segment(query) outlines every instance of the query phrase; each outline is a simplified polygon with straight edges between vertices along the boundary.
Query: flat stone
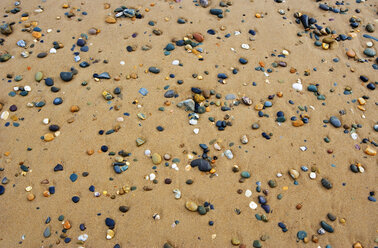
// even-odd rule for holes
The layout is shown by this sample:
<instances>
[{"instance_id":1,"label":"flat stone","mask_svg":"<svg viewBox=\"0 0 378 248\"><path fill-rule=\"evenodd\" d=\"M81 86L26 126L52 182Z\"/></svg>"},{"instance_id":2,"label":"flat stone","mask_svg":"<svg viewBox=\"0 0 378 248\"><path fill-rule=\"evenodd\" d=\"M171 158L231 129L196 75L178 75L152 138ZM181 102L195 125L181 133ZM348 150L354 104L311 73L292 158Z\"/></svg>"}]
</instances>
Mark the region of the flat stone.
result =
<instances>
[{"instance_id":1,"label":"flat stone","mask_svg":"<svg viewBox=\"0 0 378 248\"><path fill-rule=\"evenodd\" d=\"M246 171L242 171L244 172L241 172L241 177L244 178L250 178L250 173Z\"/></svg>"},{"instance_id":2,"label":"flat stone","mask_svg":"<svg viewBox=\"0 0 378 248\"><path fill-rule=\"evenodd\" d=\"M207 172L211 170L212 168L209 162L209 161L202 159L197 159L192 161L191 162L191 167L197 167L198 165L199 170L202 171Z\"/></svg>"},{"instance_id":3,"label":"flat stone","mask_svg":"<svg viewBox=\"0 0 378 248\"><path fill-rule=\"evenodd\" d=\"M327 189L331 189L332 188L332 184L326 179L325 178L321 179L321 183L323 186L324 187Z\"/></svg>"},{"instance_id":4,"label":"flat stone","mask_svg":"<svg viewBox=\"0 0 378 248\"><path fill-rule=\"evenodd\" d=\"M117 22L117 21L114 17L110 16L108 16L105 20L106 23L113 24Z\"/></svg>"},{"instance_id":5,"label":"flat stone","mask_svg":"<svg viewBox=\"0 0 378 248\"><path fill-rule=\"evenodd\" d=\"M39 71L39 73L38 71L35 75L35 79L38 83L39 82L41 81L43 77L43 73Z\"/></svg>"},{"instance_id":6,"label":"flat stone","mask_svg":"<svg viewBox=\"0 0 378 248\"><path fill-rule=\"evenodd\" d=\"M51 231L49 226L47 227L46 228L43 233L43 235L46 239L47 238L51 236Z\"/></svg>"},{"instance_id":7,"label":"flat stone","mask_svg":"<svg viewBox=\"0 0 378 248\"><path fill-rule=\"evenodd\" d=\"M333 233L334 231L333 227L329 225L329 224L324 221L321 221L320 224L322 228L326 231L330 233Z\"/></svg>"},{"instance_id":8,"label":"flat stone","mask_svg":"<svg viewBox=\"0 0 378 248\"><path fill-rule=\"evenodd\" d=\"M73 73L71 72L62 72L60 73L60 77L63 81L67 82L71 81L73 77Z\"/></svg>"},{"instance_id":9,"label":"flat stone","mask_svg":"<svg viewBox=\"0 0 378 248\"><path fill-rule=\"evenodd\" d=\"M234 237L231 239L231 241L232 245L236 246L240 245L240 240L238 238Z\"/></svg>"},{"instance_id":10,"label":"flat stone","mask_svg":"<svg viewBox=\"0 0 378 248\"><path fill-rule=\"evenodd\" d=\"M372 48L367 48L364 50L364 54L369 57L374 57L376 55L376 51Z\"/></svg>"},{"instance_id":11,"label":"flat stone","mask_svg":"<svg viewBox=\"0 0 378 248\"><path fill-rule=\"evenodd\" d=\"M185 204L186 209L188 209L188 210L193 212L197 211L198 207L198 205L192 201L187 201Z\"/></svg>"},{"instance_id":12,"label":"flat stone","mask_svg":"<svg viewBox=\"0 0 378 248\"><path fill-rule=\"evenodd\" d=\"M254 240L253 245L253 247L257 248L261 248L262 246L261 242L258 240Z\"/></svg>"}]
</instances>

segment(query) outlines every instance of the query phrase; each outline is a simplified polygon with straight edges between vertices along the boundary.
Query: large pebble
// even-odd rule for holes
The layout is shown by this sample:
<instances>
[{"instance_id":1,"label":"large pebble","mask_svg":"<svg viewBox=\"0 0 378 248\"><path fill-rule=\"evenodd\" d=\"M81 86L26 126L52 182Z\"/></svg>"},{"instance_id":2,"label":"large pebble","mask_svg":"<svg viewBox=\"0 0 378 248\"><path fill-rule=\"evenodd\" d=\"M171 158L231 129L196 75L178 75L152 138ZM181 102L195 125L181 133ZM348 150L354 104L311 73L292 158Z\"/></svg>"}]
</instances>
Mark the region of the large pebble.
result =
<instances>
[{"instance_id":1,"label":"large pebble","mask_svg":"<svg viewBox=\"0 0 378 248\"><path fill-rule=\"evenodd\" d=\"M209 162L209 161L202 159L197 159L192 161L191 162L191 167L197 167L198 165L199 170L202 171L207 172L211 170L212 168Z\"/></svg>"},{"instance_id":2,"label":"large pebble","mask_svg":"<svg viewBox=\"0 0 378 248\"><path fill-rule=\"evenodd\" d=\"M162 159L161 155L157 154L159 153L154 153L151 158L153 163L154 164L156 165L161 163Z\"/></svg>"},{"instance_id":3,"label":"large pebble","mask_svg":"<svg viewBox=\"0 0 378 248\"><path fill-rule=\"evenodd\" d=\"M337 128L341 127L341 121L335 116L331 116L329 120L329 121L333 126Z\"/></svg>"},{"instance_id":4,"label":"large pebble","mask_svg":"<svg viewBox=\"0 0 378 248\"><path fill-rule=\"evenodd\" d=\"M198 207L198 205L192 201L187 201L185 204L186 209L188 209L188 210L193 212L197 211Z\"/></svg>"}]
</instances>

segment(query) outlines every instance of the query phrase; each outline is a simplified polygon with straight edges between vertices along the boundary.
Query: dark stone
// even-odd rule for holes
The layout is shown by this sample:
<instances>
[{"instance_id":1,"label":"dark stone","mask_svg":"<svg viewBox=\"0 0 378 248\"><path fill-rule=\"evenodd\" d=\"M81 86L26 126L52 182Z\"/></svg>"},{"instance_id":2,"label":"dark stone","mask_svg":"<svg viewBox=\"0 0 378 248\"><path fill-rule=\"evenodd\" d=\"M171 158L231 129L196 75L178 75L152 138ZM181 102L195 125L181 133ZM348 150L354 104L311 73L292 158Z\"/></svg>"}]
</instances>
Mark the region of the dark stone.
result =
<instances>
[{"instance_id":1,"label":"dark stone","mask_svg":"<svg viewBox=\"0 0 378 248\"><path fill-rule=\"evenodd\" d=\"M330 233L333 233L334 231L333 227L329 225L329 224L324 221L321 221L320 224L323 229Z\"/></svg>"},{"instance_id":2,"label":"dark stone","mask_svg":"<svg viewBox=\"0 0 378 248\"><path fill-rule=\"evenodd\" d=\"M114 220L110 218L106 218L105 220L105 224L110 228L108 229L114 229L115 225L115 221Z\"/></svg>"},{"instance_id":3,"label":"dark stone","mask_svg":"<svg viewBox=\"0 0 378 248\"><path fill-rule=\"evenodd\" d=\"M196 159L191 162L191 166L193 167L197 167L197 165L200 171L204 171L207 172L211 170L212 168L209 162L209 161L202 159Z\"/></svg>"},{"instance_id":4,"label":"dark stone","mask_svg":"<svg viewBox=\"0 0 378 248\"><path fill-rule=\"evenodd\" d=\"M57 125L50 125L49 128L50 131L55 132L59 130L61 128Z\"/></svg>"},{"instance_id":5,"label":"dark stone","mask_svg":"<svg viewBox=\"0 0 378 248\"><path fill-rule=\"evenodd\" d=\"M73 77L73 73L71 72L62 72L60 73L60 77L63 81L67 82L71 81Z\"/></svg>"},{"instance_id":6,"label":"dark stone","mask_svg":"<svg viewBox=\"0 0 378 248\"><path fill-rule=\"evenodd\" d=\"M129 207L127 206L123 206L123 205L119 207L119 211L123 212L124 213L128 212L129 211Z\"/></svg>"},{"instance_id":7,"label":"dark stone","mask_svg":"<svg viewBox=\"0 0 378 248\"><path fill-rule=\"evenodd\" d=\"M332 184L326 179L324 177L321 181L321 183L323 186L324 187L327 189L331 189L332 188Z\"/></svg>"},{"instance_id":8,"label":"dark stone","mask_svg":"<svg viewBox=\"0 0 378 248\"><path fill-rule=\"evenodd\" d=\"M47 53L45 52L41 52L43 53L40 53L36 56L39 58L43 58L47 56Z\"/></svg>"}]
</instances>

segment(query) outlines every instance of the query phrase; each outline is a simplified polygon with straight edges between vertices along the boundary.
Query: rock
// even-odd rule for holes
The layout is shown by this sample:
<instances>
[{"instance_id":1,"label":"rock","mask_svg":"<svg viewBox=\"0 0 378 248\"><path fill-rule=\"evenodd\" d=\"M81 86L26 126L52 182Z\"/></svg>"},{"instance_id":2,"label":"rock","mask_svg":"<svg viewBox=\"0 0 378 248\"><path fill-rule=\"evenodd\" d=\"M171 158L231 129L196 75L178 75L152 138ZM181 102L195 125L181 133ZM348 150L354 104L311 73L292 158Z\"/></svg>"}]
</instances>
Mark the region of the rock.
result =
<instances>
[{"instance_id":1,"label":"rock","mask_svg":"<svg viewBox=\"0 0 378 248\"><path fill-rule=\"evenodd\" d=\"M242 145L243 144L247 144L249 140L248 139L247 135L243 135L240 140L241 140Z\"/></svg>"},{"instance_id":2,"label":"rock","mask_svg":"<svg viewBox=\"0 0 378 248\"><path fill-rule=\"evenodd\" d=\"M241 172L241 177L244 178L250 178L250 173L246 171L242 171L244 172Z\"/></svg>"},{"instance_id":3,"label":"rock","mask_svg":"<svg viewBox=\"0 0 378 248\"><path fill-rule=\"evenodd\" d=\"M231 241L232 245L236 246L240 245L240 240L238 238L234 237L231 239Z\"/></svg>"},{"instance_id":4,"label":"rock","mask_svg":"<svg viewBox=\"0 0 378 248\"><path fill-rule=\"evenodd\" d=\"M332 188L332 184L326 179L324 177L321 181L321 183L323 186L324 187L327 189L331 189Z\"/></svg>"},{"instance_id":5,"label":"rock","mask_svg":"<svg viewBox=\"0 0 378 248\"><path fill-rule=\"evenodd\" d=\"M161 163L162 159L162 158L158 153L154 153L151 158L153 163L153 164L157 165Z\"/></svg>"},{"instance_id":6,"label":"rock","mask_svg":"<svg viewBox=\"0 0 378 248\"><path fill-rule=\"evenodd\" d=\"M170 43L166 45L165 50L167 51L171 51L175 49L175 48L174 44Z\"/></svg>"},{"instance_id":7,"label":"rock","mask_svg":"<svg viewBox=\"0 0 378 248\"><path fill-rule=\"evenodd\" d=\"M1 55L0 56L0 62L5 62L9 60L12 56L9 54L3 54Z\"/></svg>"},{"instance_id":8,"label":"rock","mask_svg":"<svg viewBox=\"0 0 378 248\"><path fill-rule=\"evenodd\" d=\"M47 56L47 53L45 52L41 52L43 53L39 53L37 56L37 58L43 58Z\"/></svg>"},{"instance_id":9,"label":"rock","mask_svg":"<svg viewBox=\"0 0 378 248\"><path fill-rule=\"evenodd\" d=\"M160 69L156 67L149 67L149 72L156 74L160 73Z\"/></svg>"},{"instance_id":10,"label":"rock","mask_svg":"<svg viewBox=\"0 0 378 248\"><path fill-rule=\"evenodd\" d=\"M163 246L163 248L174 248L174 246L173 246L168 242L166 242Z\"/></svg>"},{"instance_id":11,"label":"rock","mask_svg":"<svg viewBox=\"0 0 378 248\"><path fill-rule=\"evenodd\" d=\"M231 158L232 160L234 156L233 155L233 154L231 150L225 150L224 154L227 158L231 160Z\"/></svg>"},{"instance_id":12,"label":"rock","mask_svg":"<svg viewBox=\"0 0 378 248\"><path fill-rule=\"evenodd\" d=\"M188 99L186 100L185 100L181 102L177 105L178 107L185 106L187 111L194 111L195 109L195 103L192 99Z\"/></svg>"},{"instance_id":13,"label":"rock","mask_svg":"<svg viewBox=\"0 0 378 248\"><path fill-rule=\"evenodd\" d=\"M222 15L223 14L223 10L222 9L218 9L212 8L214 9L210 9L210 14L215 15Z\"/></svg>"},{"instance_id":14,"label":"rock","mask_svg":"<svg viewBox=\"0 0 378 248\"><path fill-rule=\"evenodd\" d=\"M329 121L333 126L337 128L341 127L341 121L335 116L331 116L329 120Z\"/></svg>"},{"instance_id":15,"label":"rock","mask_svg":"<svg viewBox=\"0 0 378 248\"><path fill-rule=\"evenodd\" d=\"M353 58L357 55L356 54L353 50L349 49L346 53L347 56L351 58Z\"/></svg>"},{"instance_id":16,"label":"rock","mask_svg":"<svg viewBox=\"0 0 378 248\"><path fill-rule=\"evenodd\" d=\"M197 210L200 215L205 215L207 212L205 207L203 206L198 206L198 209Z\"/></svg>"},{"instance_id":17,"label":"rock","mask_svg":"<svg viewBox=\"0 0 378 248\"><path fill-rule=\"evenodd\" d=\"M313 92L317 92L318 90L316 86L314 85L309 85L307 89L308 91Z\"/></svg>"},{"instance_id":18,"label":"rock","mask_svg":"<svg viewBox=\"0 0 378 248\"><path fill-rule=\"evenodd\" d=\"M253 245L253 247L257 248L261 248L262 246L261 242L258 240L254 240Z\"/></svg>"},{"instance_id":19,"label":"rock","mask_svg":"<svg viewBox=\"0 0 378 248\"><path fill-rule=\"evenodd\" d=\"M5 187L1 185L0 186L0 195L3 195L5 191Z\"/></svg>"},{"instance_id":20,"label":"rock","mask_svg":"<svg viewBox=\"0 0 378 248\"><path fill-rule=\"evenodd\" d=\"M38 71L35 75L35 79L38 83L39 82L41 81L43 77L43 73L39 71L39 73Z\"/></svg>"},{"instance_id":21,"label":"rock","mask_svg":"<svg viewBox=\"0 0 378 248\"><path fill-rule=\"evenodd\" d=\"M193 38L198 42L203 42L204 40L204 38L202 34L198 33L193 33Z\"/></svg>"},{"instance_id":22,"label":"rock","mask_svg":"<svg viewBox=\"0 0 378 248\"><path fill-rule=\"evenodd\" d=\"M242 101L244 104L249 106L253 104L251 103L253 103L251 99L245 96L243 98L242 96Z\"/></svg>"},{"instance_id":23,"label":"rock","mask_svg":"<svg viewBox=\"0 0 378 248\"><path fill-rule=\"evenodd\" d=\"M185 204L186 209L188 209L188 210L193 212L197 211L198 207L199 206L195 203L191 201L187 201Z\"/></svg>"},{"instance_id":24,"label":"rock","mask_svg":"<svg viewBox=\"0 0 378 248\"><path fill-rule=\"evenodd\" d=\"M208 7L209 5L209 1L207 0L200 0L200 5L203 7Z\"/></svg>"},{"instance_id":25,"label":"rock","mask_svg":"<svg viewBox=\"0 0 378 248\"><path fill-rule=\"evenodd\" d=\"M372 48L367 48L364 50L364 54L369 57L374 57L376 55L376 51Z\"/></svg>"},{"instance_id":26,"label":"rock","mask_svg":"<svg viewBox=\"0 0 378 248\"><path fill-rule=\"evenodd\" d=\"M142 138L137 138L136 141L137 146L139 146L143 145L146 141Z\"/></svg>"},{"instance_id":27,"label":"rock","mask_svg":"<svg viewBox=\"0 0 378 248\"><path fill-rule=\"evenodd\" d=\"M298 171L294 169L290 169L289 172L289 174L294 180L299 178L299 172Z\"/></svg>"},{"instance_id":28,"label":"rock","mask_svg":"<svg viewBox=\"0 0 378 248\"><path fill-rule=\"evenodd\" d=\"M322 228L326 231L330 233L333 233L334 231L333 227L329 225L329 224L324 221L321 221L320 224Z\"/></svg>"},{"instance_id":29,"label":"rock","mask_svg":"<svg viewBox=\"0 0 378 248\"><path fill-rule=\"evenodd\" d=\"M11 25L7 23L4 23L4 24L0 26L0 31L2 34L7 35L11 34L13 31Z\"/></svg>"},{"instance_id":30,"label":"rock","mask_svg":"<svg viewBox=\"0 0 378 248\"><path fill-rule=\"evenodd\" d=\"M336 216L332 215L334 214L328 213L327 216L330 221L335 221L336 220Z\"/></svg>"},{"instance_id":31,"label":"rock","mask_svg":"<svg viewBox=\"0 0 378 248\"><path fill-rule=\"evenodd\" d=\"M114 17L110 16L108 16L105 20L106 23L113 24L117 22L117 21Z\"/></svg>"},{"instance_id":32,"label":"rock","mask_svg":"<svg viewBox=\"0 0 378 248\"><path fill-rule=\"evenodd\" d=\"M52 133L48 133L43 136L44 141L48 142L53 140L54 139L54 135Z\"/></svg>"},{"instance_id":33,"label":"rock","mask_svg":"<svg viewBox=\"0 0 378 248\"><path fill-rule=\"evenodd\" d=\"M100 74L94 73L96 74L93 74L94 79L95 78L102 79L111 79L111 78L108 72L104 72Z\"/></svg>"},{"instance_id":34,"label":"rock","mask_svg":"<svg viewBox=\"0 0 378 248\"><path fill-rule=\"evenodd\" d=\"M375 156L377 153L378 152L369 146L367 146L365 150L364 149L365 154L372 156Z\"/></svg>"},{"instance_id":35,"label":"rock","mask_svg":"<svg viewBox=\"0 0 378 248\"><path fill-rule=\"evenodd\" d=\"M277 183L276 180L270 180L269 179L268 184L271 188L273 188L277 187Z\"/></svg>"},{"instance_id":36,"label":"rock","mask_svg":"<svg viewBox=\"0 0 378 248\"><path fill-rule=\"evenodd\" d=\"M114 229L115 225L115 221L114 220L110 218L106 218L105 220L105 224L110 228L108 229Z\"/></svg>"},{"instance_id":37,"label":"rock","mask_svg":"<svg viewBox=\"0 0 378 248\"><path fill-rule=\"evenodd\" d=\"M175 95L176 94L174 90L168 90L164 95L165 98L173 98Z\"/></svg>"},{"instance_id":38,"label":"rock","mask_svg":"<svg viewBox=\"0 0 378 248\"><path fill-rule=\"evenodd\" d=\"M209 161L202 159L197 159L192 161L191 162L191 167L197 167L198 165L199 170L202 171L207 172L211 170L212 168L209 162Z\"/></svg>"},{"instance_id":39,"label":"rock","mask_svg":"<svg viewBox=\"0 0 378 248\"><path fill-rule=\"evenodd\" d=\"M60 73L60 77L63 81L67 82L71 81L73 77L73 73L71 72L62 72Z\"/></svg>"},{"instance_id":40,"label":"rock","mask_svg":"<svg viewBox=\"0 0 378 248\"><path fill-rule=\"evenodd\" d=\"M123 213L125 213L129 211L129 207L125 206L121 206L119 207L119 211L121 211Z\"/></svg>"},{"instance_id":41,"label":"rock","mask_svg":"<svg viewBox=\"0 0 378 248\"><path fill-rule=\"evenodd\" d=\"M49 226L47 227L46 228L43 233L43 235L46 239L47 238L51 236L51 231Z\"/></svg>"},{"instance_id":42,"label":"rock","mask_svg":"<svg viewBox=\"0 0 378 248\"><path fill-rule=\"evenodd\" d=\"M113 230L109 229L108 229L106 234L106 238L107 240L111 240L115 235L115 232Z\"/></svg>"},{"instance_id":43,"label":"rock","mask_svg":"<svg viewBox=\"0 0 378 248\"><path fill-rule=\"evenodd\" d=\"M374 25L369 23L370 24L367 24L365 28L367 32L373 33L375 30L375 29Z\"/></svg>"},{"instance_id":44,"label":"rock","mask_svg":"<svg viewBox=\"0 0 378 248\"><path fill-rule=\"evenodd\" d=\"M304 231L298 231L297 236L298 239L301 240L302 240L307 237L307 233Z\"/></svg>"},{"instance_id":45,"label":"rock","mask_svg":"<svg viewBox=\"0 0 378 248\"><path fill-rule=\"evenodd\" d=\"M35 195L31 193L30 192L27 196L27 200L29 201L33 201L35 199Z\"/></svg>"}]
</instances>

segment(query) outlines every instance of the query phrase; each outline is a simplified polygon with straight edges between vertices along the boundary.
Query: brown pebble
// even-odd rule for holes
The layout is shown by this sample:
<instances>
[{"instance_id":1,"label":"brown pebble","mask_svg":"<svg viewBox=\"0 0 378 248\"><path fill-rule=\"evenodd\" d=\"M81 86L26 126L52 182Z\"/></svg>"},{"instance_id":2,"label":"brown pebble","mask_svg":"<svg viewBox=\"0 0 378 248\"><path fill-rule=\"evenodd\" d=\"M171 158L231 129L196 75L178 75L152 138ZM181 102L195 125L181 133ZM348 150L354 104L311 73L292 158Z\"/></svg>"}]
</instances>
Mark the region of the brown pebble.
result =
<instances>
[{"instance_id":1,"label":"brown pebble","mask_svg":"<svg viewBox=\"0 0 378 248\"><path fill-rule=\"evenodd\" d=\"M116 19L114 17L110 16L108 16L105 20L106 23L112 24L116 23Z\"/></svg>"},{"instance_id":2,"label":"brown pebble","mask_svg":"<svg viewBox=\"0 0 378 248\"><path fill-rule=\"evenodd\" d=\"M246 248L248 247L244 244L240 244L239 247L240 248Z\"/></svg>"},{"instance_id":3,"label":"brown pebble","mask_svg":"<svg viewBox=\"0 0 378 248\"><path fill-rule=\"evenodd\" d=\"M243 192L243 190L242 189L238 189L237 192L238 194L242 194Z\"/></svg>"},{"instance_id":4,"label":"brown pebble","mask_svg":"<svg viewBox=\"0 0 378 248\"><path fill-rule=\"evenodd\" d=\"M172 183L172 179L168 178L166 178L164 182L166 183L164 184L171 184Z\"/></svg>"},{"instance_id":5,"label":"brown pebble","mask_svg":"<svg viewBox=\"0 0 378 248\"><path fill-rule=\"evenodd\" d=\"M70 107L70 111L73 112L78 112L80 110L79 106L75 105L73 105Z\"/></svg>"},{"instance_id":6,"label":"brown pebble","mask_svg":"<svg viewBox=\"0 0 378 248\"><path fill-rule=\"evenodd\" d=\"M88 150L87 149L87 154L90 155L94 154L94 150L92 149Z\"/></svg>"},{"instance_id":7,"label":"brown pebble","mask_svg":"<svg viewBox=\"0 0 378 248\"><path fill-rule=\"evenodd\" d=\"M299 210L302 208L302 204L300 203L296 205L296 209Z\"/></svg>"},{"instance_id":8,"label":"brown pebble","mask_svg":"<svg viewBox=\"0 0 378 248\"><path fill-rule=\"evenodd\" d=\"M49 184L49 180L47 179L45 179L41 181L41 184Z\"/></svg>"},{"instance_id":9,"label":"brown pebble","mask_svg":"<svg viewBox=\"0 0 378 248\"><path fill-rule=\"evenodd\" d=\"M332 154L333 152L333 150L332 149L328 149L327 152L328 154Z\"/></svg>"},{"instance_id":10,"label":"brown pebble","mask_svg":"<svg viewBox=\"0 0 378 248\"><path fill-rule=\"evenodd\" d=\"M35 199L35 195L31 193L27 195L28 202L29 201L33 201Z\"/></svg>"},{"instance_id":11,"label":"brown pebble","mask_svg":"<svg viewBox=\"0 0 378 248\"><path fill-rule=\"evenodd\" d=\"M353 58L357 55L356 54L353 50L349 49L346 53L347 56L351 58Z\"/></svg>"},{"instance_id":12,"label":"brown pebble","mask_svg":"<svg viewBox=\"0 0 378 248\"><path fill-rule=\"evenodd\" d=\"M312 242L317 243L318 243L319 240L317 236L315 235L313 235L312 238Z\"/></svg>"},{"instance_id":13,"label":"brown pebble","mask_svg":"<svg viewBox=\"0 0 378 248\"><path fill-rule=\"evenodd\" d=\"M193 37L197 42L202 42L204 39L203 35L199 33L195 33L194 32Z\"/></svg>"}]
</instances>

